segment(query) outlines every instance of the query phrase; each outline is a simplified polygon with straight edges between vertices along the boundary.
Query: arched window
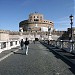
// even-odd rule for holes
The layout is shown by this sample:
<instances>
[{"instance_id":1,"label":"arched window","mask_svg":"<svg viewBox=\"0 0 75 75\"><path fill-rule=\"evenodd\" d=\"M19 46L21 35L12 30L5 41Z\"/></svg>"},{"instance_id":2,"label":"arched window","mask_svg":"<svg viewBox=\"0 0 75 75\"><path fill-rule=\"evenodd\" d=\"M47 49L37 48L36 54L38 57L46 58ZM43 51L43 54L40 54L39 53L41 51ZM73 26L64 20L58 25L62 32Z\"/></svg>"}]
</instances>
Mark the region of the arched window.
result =
<instances>
[{"instance_id":1,"label":"arched window","mask_svg":"<svg viewBox=\"0 0 75 75\"><path fill-rule=\"evenodd\" d=\"M35 19L35 16L34 17Z\"/></svg>"}]
</instances>

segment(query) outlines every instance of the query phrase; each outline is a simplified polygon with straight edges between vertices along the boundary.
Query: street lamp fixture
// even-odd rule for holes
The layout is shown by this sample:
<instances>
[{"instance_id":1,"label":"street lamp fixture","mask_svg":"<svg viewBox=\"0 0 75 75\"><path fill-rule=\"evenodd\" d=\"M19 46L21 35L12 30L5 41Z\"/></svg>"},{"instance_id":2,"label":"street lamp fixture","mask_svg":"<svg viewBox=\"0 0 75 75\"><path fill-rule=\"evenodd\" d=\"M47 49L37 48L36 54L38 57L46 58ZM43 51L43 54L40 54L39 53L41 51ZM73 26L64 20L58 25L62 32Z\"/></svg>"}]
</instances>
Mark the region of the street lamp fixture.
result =
<instances>
[{"instance_id":1,"label":"street lamp fixture","mask_svg":"<svg viewBox=\"0 0 75 75\"><path fill-rule=\"evenodd\" d=\"M74 16L73 18L72 13L70 17L69 15L69 17L71 21L70 25L71 23L71 36L70 40L73 40L72 31L73 20Z\"/></svg>"}]
</instances>

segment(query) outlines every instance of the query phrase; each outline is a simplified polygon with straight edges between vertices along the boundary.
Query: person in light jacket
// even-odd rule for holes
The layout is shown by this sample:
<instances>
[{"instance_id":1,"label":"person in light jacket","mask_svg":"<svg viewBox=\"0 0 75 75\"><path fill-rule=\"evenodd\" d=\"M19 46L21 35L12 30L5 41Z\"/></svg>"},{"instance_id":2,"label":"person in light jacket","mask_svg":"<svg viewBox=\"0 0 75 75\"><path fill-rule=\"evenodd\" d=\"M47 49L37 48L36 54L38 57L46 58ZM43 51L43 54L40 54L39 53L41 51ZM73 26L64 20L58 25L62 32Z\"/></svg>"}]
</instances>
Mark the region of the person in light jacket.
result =
<instances>
[{"instance_id":1,"label":"person in light jacket","mask_svg":"<svg viewBox=\"0 0 75 75\"><path fill-rule=\"evenodd\" d=\"M25 45L25 52L27 56L28 54L29 42L28 38L26 38Z\"/></svg>"}]
</instances>

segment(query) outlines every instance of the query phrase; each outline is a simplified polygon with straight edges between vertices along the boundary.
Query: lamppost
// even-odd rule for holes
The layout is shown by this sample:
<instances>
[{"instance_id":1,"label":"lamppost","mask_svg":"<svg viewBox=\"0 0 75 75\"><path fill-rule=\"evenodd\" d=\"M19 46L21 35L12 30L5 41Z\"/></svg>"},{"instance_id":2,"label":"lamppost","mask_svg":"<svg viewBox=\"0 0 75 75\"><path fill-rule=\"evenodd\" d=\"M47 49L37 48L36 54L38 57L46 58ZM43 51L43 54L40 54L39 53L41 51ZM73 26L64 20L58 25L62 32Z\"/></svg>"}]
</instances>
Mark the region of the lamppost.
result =
<instances>
[{"instance_id":1,"label":"lamppost","mask_svg":"<svg viewBox=\"0 0 75 75\"><path fill-rule=\"evenodd\" d=\"M73 37L72 33L73 35L72 28L73 22L73 18L72 13L70 17L69 15L69 17L71 21L70 25L71 23L71 34L70 43L71 41L70 52L74 51L73 50L73 45L74 45L73 41Z\"/></svg>"},{"instance_id":2,"label":"lamppost","mask_svg":"<svg viewBox=\"0 0 75 75\"><path fill-rule=\"evenodd\" d=\"M73 22L73 18L72 13L70 17L69 15L69 17L71 21L70 25L71 23L71 36L70 40L73 40L73 37L72 32L73 34L72 29Z\"/></svg>"}]
</instances>

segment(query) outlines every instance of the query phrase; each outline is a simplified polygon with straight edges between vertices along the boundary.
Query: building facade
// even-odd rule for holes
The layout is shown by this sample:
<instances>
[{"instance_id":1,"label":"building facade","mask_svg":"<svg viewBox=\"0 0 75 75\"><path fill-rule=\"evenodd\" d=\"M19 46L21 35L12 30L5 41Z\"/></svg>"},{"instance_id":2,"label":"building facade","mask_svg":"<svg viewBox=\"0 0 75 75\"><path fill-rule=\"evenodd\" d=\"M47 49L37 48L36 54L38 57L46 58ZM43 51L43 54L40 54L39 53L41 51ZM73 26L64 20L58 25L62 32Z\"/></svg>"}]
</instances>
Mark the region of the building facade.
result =
<instances>
[{"instance_id":1,"label":"building facade","mask_svg":"<svg viewBox=\"0 0 75 75\"><path fill-rule=\"evenodd\" d=\"M24 32L25 31L48 31L48 27L52 28L53 30L54 28L54 23L52 21L46 20L45 20L43 15L35 12L36 13L33 13L29 14L29 16L28 20L21 21L19 24L19 28L22 28Z\"/></svg>"}]
</instances>

